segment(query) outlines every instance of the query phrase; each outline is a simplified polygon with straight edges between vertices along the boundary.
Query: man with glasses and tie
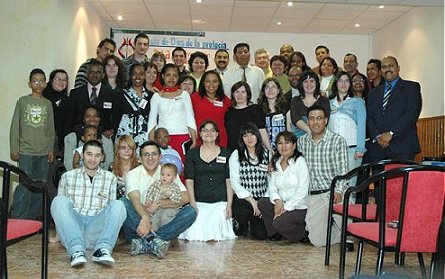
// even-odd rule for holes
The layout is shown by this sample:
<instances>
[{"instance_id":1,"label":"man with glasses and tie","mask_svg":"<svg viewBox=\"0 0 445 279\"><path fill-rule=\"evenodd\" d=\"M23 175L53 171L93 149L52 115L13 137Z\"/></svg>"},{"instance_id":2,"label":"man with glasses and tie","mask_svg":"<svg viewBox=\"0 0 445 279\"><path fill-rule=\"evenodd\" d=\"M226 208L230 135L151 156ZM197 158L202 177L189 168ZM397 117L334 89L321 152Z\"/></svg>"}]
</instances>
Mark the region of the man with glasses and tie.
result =
<instances>
[{"instance_id":1,"label":"man with glasses and tie","mask_svg":"<svg viewBox=\"0 0 445 279\"><path fill-rule=\"evenodd\" d=\"M127 173L126 184L127 197L119 199L125 204L127 212L127 217L123 226L126 240L131 243L131 254L133 255L150 253L160 258L164 257L169 247L170 240L177 238L177 236L191 226L196 219L197 213L194 208L187 204L189 200L186 188L177 176L174 182L178 185L181 191L181 199L179 203L173 203L169 197L161 200L155 204L146 202L145 198L148 190L148 187L161 178L161 169L160 162L162 155L159 145L153 141L147 141L140 146L140 153L141 165ZM181 208L173 220L166 224L162 224L156 231L153 230L150 219L151 213L155 212L157 208Z\"/></svg>"},{"instance_id":2,"label":"man with glasses and tie","mask_svg":"<svg viewBox=\"0 0 445 279\"><path fill-rule=\"evenodd\" d=\"M70 93L69 104L68 106L70 111L66 114L73 118L67 120L68 124L70 122L73 129L76 125L81 125L82 123L83 112L87 106L93 105L97 108L101 116L101 121L100 125L104 130L103 135L110 138L115 134L111 127L111 122L113 102L115 97L111 89L104 86L102 86L102 80L104 76L104 66L99 60L91 59L87 69L87 83L79 87L73 89Z\"/></svg>"},{"instance_id":3,"label":"man with glasses and tie","mask_svg":"<svg viewBox=\"0 0 445 279\"><path fill-rule=\"evenodd\" d=\"M420 145L418 140L416 123L420 114L422 106L422 102L420 88L420 84L416 82L404 80L399 76L400 67L396 58L391 56L387 56L381 60L381 67L384 83L373 89L369 95L367 105L367 127L371 142L368 147L363 163L386 159L399 159L414 160L416 153L420 153Z\"/></svg>"}]
</instances>

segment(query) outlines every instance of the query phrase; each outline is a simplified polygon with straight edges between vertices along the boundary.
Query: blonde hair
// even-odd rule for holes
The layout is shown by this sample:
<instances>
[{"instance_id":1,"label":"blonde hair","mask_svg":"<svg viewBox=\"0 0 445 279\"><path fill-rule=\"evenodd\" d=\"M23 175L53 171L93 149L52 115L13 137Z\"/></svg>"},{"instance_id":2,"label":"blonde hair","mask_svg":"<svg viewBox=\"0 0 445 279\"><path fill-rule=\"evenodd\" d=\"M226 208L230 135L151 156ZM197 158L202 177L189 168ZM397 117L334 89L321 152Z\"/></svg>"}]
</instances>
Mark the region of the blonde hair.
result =
<instances>
[{"instance_id":1,"label":"blonde hair","mask_svg":"<svg viewBox=\"0 0 445 279\"><path fill-rule=\"evenodd\" d=\"M119 153L119 148L120 144L125 143L127 144L132 151L132 154L130 160L130 169L132 169L138 166L138 160L136 154L136 145L132 137L128 135L124 135L117 139L115 145L114 163L113 166L113 173L118 176L121 177L123 176L122 165L122 160Z\"/></svg>"},{"instance_id":2,"label":"blonde hair","mask_svg":"<svg viewBox=\"0 0 445 279\"><path fill-rule=\"evenodd\" d=\"M162 165L161 166L161 171L167 169L169 169L173 171L176 176L178 173L178 169L175 164L171 163L166 163Z\"/></svg>"}]
</instances>

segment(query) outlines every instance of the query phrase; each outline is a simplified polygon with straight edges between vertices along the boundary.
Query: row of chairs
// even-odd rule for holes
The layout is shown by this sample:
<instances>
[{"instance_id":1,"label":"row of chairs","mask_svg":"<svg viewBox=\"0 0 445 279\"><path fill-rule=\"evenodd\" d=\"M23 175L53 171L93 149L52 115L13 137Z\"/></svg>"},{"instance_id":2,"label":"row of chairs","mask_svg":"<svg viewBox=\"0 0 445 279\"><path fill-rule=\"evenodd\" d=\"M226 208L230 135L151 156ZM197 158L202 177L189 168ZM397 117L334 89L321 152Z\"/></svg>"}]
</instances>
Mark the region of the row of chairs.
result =
<instances>
[{"instance_id":1,"label":"row of chairs","mask_svg":"<svg viewBox=\"0 0 445 279\"><path fill-rule=\"evenodd\" d=\"M359 275L364 242L373 245L379 249L376 267L376 275L381 275L383 271L383 263L385 252L394 251L396 264L403 265L405 252L417 252L423 278L427 278L423 260L422 253L434 253L430 273L431 278L443 278L445 244L444 204L445 196L445 168L434 166L421 166L412 161L386 160L363 165L342 176L338 176L332 181L331 192L334 192L337 182L342 179L348 179L356 175L372 172L364 181L357 186L348 188L344 196L344 200L349 201L352 194L362 193L363 204L333 204L333 195L331 195L326 245L325 264L329 266L332 218L333 213L349 217L342 220L342 235L340 249L340 259L339 278L344 278L345 271L346 241L347 236L358 238L359 242L355 273ZM6 247L36 234L42 231L41 278L47 278L48 248L49 196L47 183L30 179L23 170L6 162L0 161L0 168L3 172L3 187L0 199L0 270L1 278L8 278ZM8 219L8 214L10 190L12 185L11 174L19 175L19 182L32 191L42 193L43 205L43 221ZM370 185L374 185L380 190L376 197L377 204L367 204ZM348 223L348 218L354 219L354 223Z\"/></svg>"},{"instance_id":2,"label":"row of chairs","mask_svg":"<svg viewBox=\"0 0 445 279\"><path fill-rule=\"evenodd\" d=\"M379 276L383 274L383 264L385 252L395 252L395 264L404 265L404 256L406 252L417 252L422 278L427 278L422 253L432 253L432 261L430 271L430 278L444 278L444 263L445 241L444 232L445 168L436 166L422 166L413 161L393 160L386 160L363 165L342 176L335 177L331 185L331 191L334 192L336 184L340 180L362 175L363 182L356 186L348 188L344 195L344 201L349 201L352 196L361 194L362 204L350 204L346 203L333 205L333 195L331 195L328 218L325 265L329 266L330 256L331 230L334 214L342 215L342 233L340 249L339 278L345 278L346 241L347 236L358 239L358 248L355 269L355 275L360 274L361 264L363 253L363 242L375 246L378 250L375 274ZM370 187L375 187L375 204L367 204Z\"/></svg>"}]
</instances>

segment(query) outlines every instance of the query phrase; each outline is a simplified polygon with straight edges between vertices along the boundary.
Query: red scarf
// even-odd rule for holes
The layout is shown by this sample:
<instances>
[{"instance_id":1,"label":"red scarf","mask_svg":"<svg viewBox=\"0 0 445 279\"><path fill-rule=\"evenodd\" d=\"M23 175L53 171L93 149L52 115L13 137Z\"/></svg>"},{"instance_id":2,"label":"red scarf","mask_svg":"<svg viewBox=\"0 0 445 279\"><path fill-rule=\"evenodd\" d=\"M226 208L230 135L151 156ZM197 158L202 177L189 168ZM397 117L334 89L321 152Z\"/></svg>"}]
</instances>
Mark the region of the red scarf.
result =
<instances>
[{"instance_id":1,"label":"red scarf","mask_svg":"<svg viewBox=\"0 0 445 279\"><path fill-rule=\"evenodd\" d=\"M175 92L179 89L179 86L170 87L164 86L163 89L164 92L170 92L168 93Z\"/></svg>"}]
</instances>

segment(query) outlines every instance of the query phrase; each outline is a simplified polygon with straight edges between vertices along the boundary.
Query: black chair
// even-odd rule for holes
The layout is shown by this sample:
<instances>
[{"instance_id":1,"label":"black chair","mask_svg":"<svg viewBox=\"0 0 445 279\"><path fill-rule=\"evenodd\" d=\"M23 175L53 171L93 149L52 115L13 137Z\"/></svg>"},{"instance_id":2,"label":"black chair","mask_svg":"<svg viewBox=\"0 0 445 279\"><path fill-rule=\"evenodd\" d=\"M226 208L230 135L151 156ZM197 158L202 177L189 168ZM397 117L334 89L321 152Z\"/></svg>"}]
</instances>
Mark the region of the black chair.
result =
<instances>
[{"instance_id":1,"label":"black chair","mask_svg":"<svg viewBox=\"0 0 445 279\"><path fill-rule=\"evenodd\" d=\"M400 167L408 165L417 165L417 162L408 160L397 160L387 159L364 164L352 170L344 175L336 176L333 180L331 184L330 192L335 194L335 190L338 180L348 180L355 176L360 177L364 180L374 174L386 170ZM369 189L362 192L362 204L349 204L349 211L347 217L355 221L366 221L376 220L377 216L377 204L367 204L368 201ZM334 195L330 196L329 206L327 232L325 258L325 266L329 266L330 256L332 227L333 219L333 214L343 215L343 204L338 204L334 205ZM354 184L349 186L355 186Z\"/></svg>"},{"instance_id":2,"label":"black chair","mask_svg":"<svg viewBox=\"0 0 445 279\"><path fill-rule=\"evenodd\" d=\"M3 171L2 195L0 199L0 258L0 273L2 279L8 278L7 261L7 247L37 234L42 231L41 271L41 278L47 278L48 248L48 238L49 206L47 188L47 183L42 181L37 181L33 180L22 170L4 161L0 161L0 171ZM11 173L19 176L19 183L26 187L31 191L42 194L43 202L42 214L43 218L42 221L18 219L10 219L8 212L9 206L10 190L12 185L11 178Z\"/></svg>"}]
</instances>

